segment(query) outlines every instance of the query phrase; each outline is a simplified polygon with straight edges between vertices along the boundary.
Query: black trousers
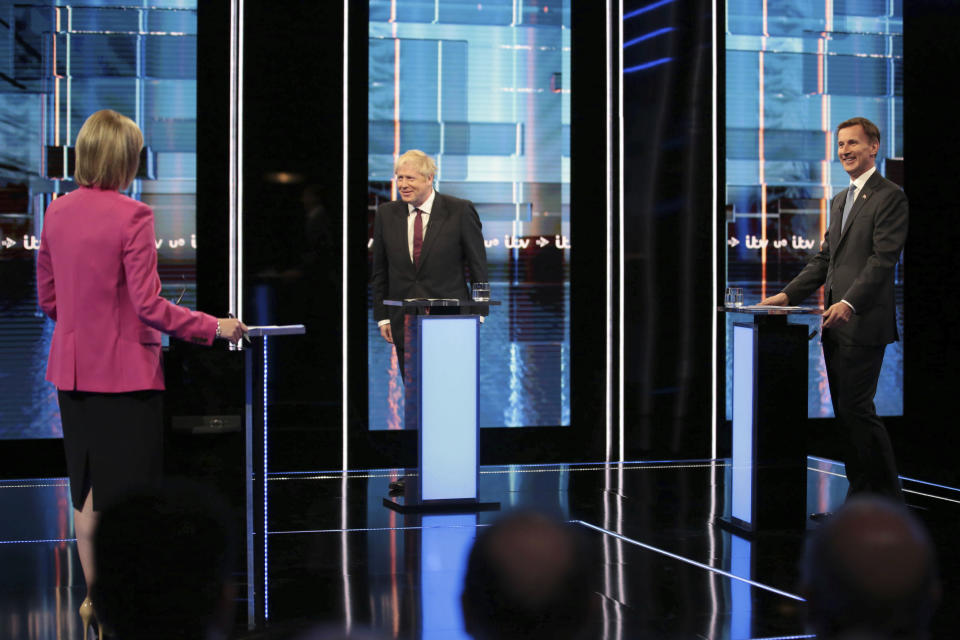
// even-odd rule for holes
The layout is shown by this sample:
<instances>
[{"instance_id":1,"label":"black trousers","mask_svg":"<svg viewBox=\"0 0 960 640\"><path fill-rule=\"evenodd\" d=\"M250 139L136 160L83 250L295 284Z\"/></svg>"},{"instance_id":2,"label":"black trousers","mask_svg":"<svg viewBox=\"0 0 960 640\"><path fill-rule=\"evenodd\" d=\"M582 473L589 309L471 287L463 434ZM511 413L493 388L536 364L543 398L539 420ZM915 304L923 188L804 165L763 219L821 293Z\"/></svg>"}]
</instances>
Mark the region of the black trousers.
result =
<instances>
[{"instance_id":1,"label":"black trousers","mask_svg":"<svg viewBox=\"0 0 960 640\"><path fill-rule=\"evenodd\" d=\"M856 346L840 344L825 335L822 344L834 411L840 426L846 472L849 483L848 497L858 493L876 493L901 501L902 495L893 450L888 433L882 420L877 414L873 400L876 391L884 354L885 346Z\"/></svg>"},{"instance_id":2,"label":"black trousers","mask_svg":"<svg viewBox=\"0 0 960 640\"><path fill-rule=\"evenodd\" d=\"M158 486L162 479L163 465L163 418L162 391L147 390L125 393L99 393L72 391L59 391L58 395L64 438L64 443L73 507L81 511L89 491L93 487L93 509L100 511L110 506L132 490L149 486Z\"/></svg>"}]
</instances>

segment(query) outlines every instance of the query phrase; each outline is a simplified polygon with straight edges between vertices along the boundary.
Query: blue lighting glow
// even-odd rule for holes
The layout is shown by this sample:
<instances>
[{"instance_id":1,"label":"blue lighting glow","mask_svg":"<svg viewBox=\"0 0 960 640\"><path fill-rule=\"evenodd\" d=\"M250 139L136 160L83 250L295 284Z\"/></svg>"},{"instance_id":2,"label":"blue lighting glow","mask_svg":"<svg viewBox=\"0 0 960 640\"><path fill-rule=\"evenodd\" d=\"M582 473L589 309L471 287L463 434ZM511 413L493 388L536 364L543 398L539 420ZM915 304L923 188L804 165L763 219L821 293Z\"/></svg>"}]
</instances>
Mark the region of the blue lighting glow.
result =
<instances>
[{"instance_id":1,"label":"blue lighting glow","mask_svg":"<svg viewBox=\"0 0 960 640\"><path fill-rule=\"evenodd\" d=\"M422 500L449 499L476 499L478 467L477 445L478 393L478 316L418 316L420 373L420 470L421 496Z\"/></svg>"},{"instance_id":2,"label":"blue lighting glow","mask_svg":"<svg viewBox=\"0 0 960 640\"><path fill-rule=\"evenodd\" d=\"M752 619L752 600L748 584L741 582L735 582L730 584L730 597L731 601L730 614L730 638L750 638ZM749 579L752 574L752 563L751 559L752 547L749 541L738 536L732 535L728 538L730 546L730 565L731 573Z\"/></svg>"},{"instance_id":3,"label":"blue lighting glow","mask_svg":"<svg viewBox=\"0 0 960 640\"><path fill-rule=\"evenodd\" d=\"M668 57L659 59L646 63L632 67L624 68L623 73L630 73L639 71L647 69L667 63L672 61L674 59L671 57Z\"/></svg>"},{"instance_id":4,"label":"blue lighting glow","mask_svg":"<svg viewBox=\"0 0 960 640\"><path fill-rule=\"evenodd\" d=\"M628 41L623 44L623 49L633 45L673 31L676 29L672 27L666 27L643 35Z\"/></svg>"},{"instance_id":5,"label":"blue lighting glow","mask_svg":"<svg viewBox=\"0 0 960 640\"><path fill-rule=\"evenodd\" d=\"M477 514L432 515L423 517L424 529L421 535L420 556L420 588L423 595L420 599L422 634L422 639L468 640L469 636L465 635L460 603L460 596L467 565L467 561L476 533Z\"/></svg>"},{"instance_id":6,"label":"blue lighting glow","mask_svg":"<svg viewBox=\"0 0 960 640\"><path fill-rule=\"evenodd\" d=\"M676 0L660 0L644 7L629 12L623 15L623 21L656 9L662 7L675 1Z\"/></svg>"},{"instance_id":7,"label":"blue lighting glow","mask_svg":"<svg viewBox=\"0 0 960 640\"><path fill-rule=\"evenodd\" d=\"M753 499L754 417L755 400L754 395L754 332L751 326L734 325L733 411L732 430L732 459L731 488L732 504L731 515L739 520L752 526L754 510Z\"/></svg>"}]
</instances>

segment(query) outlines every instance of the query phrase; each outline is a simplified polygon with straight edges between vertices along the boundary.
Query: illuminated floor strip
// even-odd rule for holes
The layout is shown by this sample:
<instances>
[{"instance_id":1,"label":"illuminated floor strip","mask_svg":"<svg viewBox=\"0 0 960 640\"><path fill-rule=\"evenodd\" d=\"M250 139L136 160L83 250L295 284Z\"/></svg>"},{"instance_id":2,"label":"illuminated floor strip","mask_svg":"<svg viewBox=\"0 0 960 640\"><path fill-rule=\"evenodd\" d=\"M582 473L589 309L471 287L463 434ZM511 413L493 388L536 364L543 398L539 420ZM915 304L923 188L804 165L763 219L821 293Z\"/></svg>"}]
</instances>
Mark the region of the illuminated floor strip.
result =
<instances>
[{"instance_id":1,"label":"illuminated floor strip","mask_svg":"<svg viewBox=\"0 0 960 640\"><path fill-rule=\"evenodd\" d=\"M752 638L749 640L798 640L812 638L816 638L815 634L809 634L807 635L802 635L780 636L772 637L756 638Z\"/></svg>"},{"instance_id":2,"label":"illuminated floor strip","mask_svg":"<svg viewBox=\"0 0 960 640\"><path fill-rule=\"evenodd\" d=\"M699 562L639 541L581 520L574 520L573 522L623 541L688 564L729 578L743 582L760 589L785 597L804 603L805 599L795 594L780 590L768 585L763 584Z\"/></svg>"},{"instance_id":3,"label":"illuminated floor strip","mask_svg":"<svg viewBox=\"0 0 960 640\"><path fill-rule=\"evenodd\" d=\"M909 489L903 488L903 492L948 502L960 504L960 500L945 497ZM809 467L807 467L808 471L811 471L842 478L846 478L845 474ZM900 476L901 480L909 480L911 479ZM934 483L920 482L924 484L930 485ZM943 486L943 488L951 489L953 488ZM943 485L932 485L935 486L940 487Z\"/></svg>"},{"instance_id":4,"label":"illuminated floor strip","mask_svg":"<svg viewBox=\"0 0 960 640\"><path fill-rule=\"evenodd\" d=\"M960 492L960 488L950 486L921 480L900 475L899 479L944 489L952 491ZM839 466L843 466L843 462L823 458L815 456L808 456L808 459L833 465Z\"/></svg>"},{"instance_id":5,"label":"illuminated floor strip","mask_svg":"<svg viewBox=\"0 0 960 640\"><path fill-rule=\"evenodd\" d=\"M0 483L0 489L21 488L30 488L53 487L65 487L69 486L67 482L57 483L25 483L21 482L16 484Z\"/></svg>"},{"instance_id":6,"label":"illuminated floor strip","mask_svg":"<svg viewBox=\"0 0 960 640\"><path fill-rule=\"evenodd\" d=\"M495 470L481 470L479 475L500 475L516 473L540 473L557 472L557 466L566 466L563 470L569 472L592 471L604 471L610 466L616 465L624 470L651 470L726 467L731 465L727 462L717 462L709 461L704 463L689 464L620 463L580 463L584 464L596 464L592 466L548 465L552 468L531 468L545 465L523 465L526 469L520 470L515 468ZM331 472L316 471L314 472L275 472L267 481L312 480L322 479L326 480L341 479L345 472ZM417 472L398 470L370 470L366 472L347 472L349 479L379 478L390 477L394 475L404 475L408 477L417 477ZM637 466L625 466L630 464Z\"/></svg>"},{"instance_id":7,"label":"illuminated floor strip","mask_svg":"<svg viewBox=\"0 0 960 640\"><path fill-rule=\"evenodd\" d=\"M24 544L49 543L76 542L76 538L71 538L69 539L33 539L11 540L0 540L0 544Z\"/></svg>"},{"instance_id":8,"label":"illuminated floor strip","mask_svg":"<svg viewBox=\"0 0 960 640\"><path fill-rule=\"evenodd\" d=\"M945 485L929 482L903 476L899 476L902 480L906 480L912 482L929 486L946 489L951 491L960 492L960 488L953 487Z\"/></svg>"},{"instance_id":9,"label":"illuminated floor strip","mask_svg":"<svg viewBox=\"0 0 960 640\"><path fill-rule=\"evenodd\" d=\"M812 467L807 467L807 470L810 471L820 473L827 475L830 475L835 477L846 478L845 474L825 470Z\"/></svg>"},{"instance_id":10,"label":"illuminated floor strip","mask_svg":"<svg viewBox=\"0 0 960 640\"><path fill-rule=\"evenodd\" d=\"M472 529L490 526L489 524L472 524L470 525L456 525L420 526L388 527L364 528L338 529L294 530L286 531L268 531L266 535L307 534L346 533L377 532L402 531L414 531L428 529L461 529L468 528Z\"/></svg>"},{"instance_id":11,"label":"illuminated floor strip","mask_svg":"<svg viewBox=\"0 0 960 640\"><path fill-rule=\"evenodd\" d=\"M953 499L935 495L907 489L902 489L903 492L922 496L944 501L960 504L960 500Z\"/></svg>"},{"instance_id":12,"label":"illuminated floor strip","mask_svg":"<svg viewBox=\"0 0 960 640\"><path fill-rule=\"evenodd\" d=\"M687 466L698 464L719 463L726 464L726 459L699 458L693 459L667 460L635 460L619 462L572 462L550 463L537 463L501 465L484 465L488 468L497 467L509 467L513 469L536 468L558 468L567 467L572 468L588 466L604 468L626 465L638 465L642 467L649 467L650 465ZM270 476L281 475L289 476L313 474L362 474L396 472L404 472L404 468L376 468L374 469L361 469L349 470L335 469L308 471L275 472L267 474Z\"/></svg>"}]
</instances>

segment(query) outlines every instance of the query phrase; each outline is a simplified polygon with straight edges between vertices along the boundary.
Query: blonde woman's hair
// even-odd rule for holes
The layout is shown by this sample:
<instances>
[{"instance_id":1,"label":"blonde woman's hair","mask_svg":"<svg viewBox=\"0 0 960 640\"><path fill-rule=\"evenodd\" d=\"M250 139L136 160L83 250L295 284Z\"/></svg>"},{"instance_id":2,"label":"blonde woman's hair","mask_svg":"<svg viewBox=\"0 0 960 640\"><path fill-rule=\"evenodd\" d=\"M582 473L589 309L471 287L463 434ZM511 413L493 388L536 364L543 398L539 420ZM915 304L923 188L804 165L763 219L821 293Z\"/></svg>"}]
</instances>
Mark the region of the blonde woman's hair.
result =
<instances>
[{"instance_id":1,"label":"blonde woman's hair","mask_svg":"<svg viewBox=\"0 0 960 640\"><path fill-rule=\"evenodd\" d=\"M413 149L407 151L398 157L394 165L394 173L396 174L402 165L406 165L424 177L435 177L437 172L437 167L432 158L425 153L417 149Z\"/></svg>"},{"instance_id":2,"label":"blonde woman's hair","mask_svg":"<svg viewBox=\"0 0 960 640\"><path fill-rule=\"evenodd\" d=\"M100 110L89 116L78 133L76 143L76 166L74 177L77 183L83 186L114 190L126 189L134 179L139 166L140 152L143 146L143 136L138 126L129 118L113 110Z\"/></svg>"}]
</instances>

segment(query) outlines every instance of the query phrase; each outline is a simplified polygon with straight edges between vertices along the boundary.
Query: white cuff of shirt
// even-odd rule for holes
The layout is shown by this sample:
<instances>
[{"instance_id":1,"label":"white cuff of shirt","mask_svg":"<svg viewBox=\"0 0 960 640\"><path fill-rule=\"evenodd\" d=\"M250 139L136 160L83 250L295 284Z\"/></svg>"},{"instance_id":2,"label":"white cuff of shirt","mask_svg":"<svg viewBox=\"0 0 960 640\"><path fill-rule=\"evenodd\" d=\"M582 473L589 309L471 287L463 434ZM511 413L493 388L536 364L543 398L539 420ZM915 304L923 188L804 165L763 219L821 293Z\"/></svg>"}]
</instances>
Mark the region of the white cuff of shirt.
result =
<instances>
[{"instance_id":1,"label":"white cuff of shirt","mask_svg":"<svg viewBox=\"0 0 960 640\"><path fill-rule=\"evenodd\" d=\"M855 308L851 303L844 299L843 299L840 301L844 303L854 312L852 313L856 313L856 309Z\"/></svg>"}]
</instances>

